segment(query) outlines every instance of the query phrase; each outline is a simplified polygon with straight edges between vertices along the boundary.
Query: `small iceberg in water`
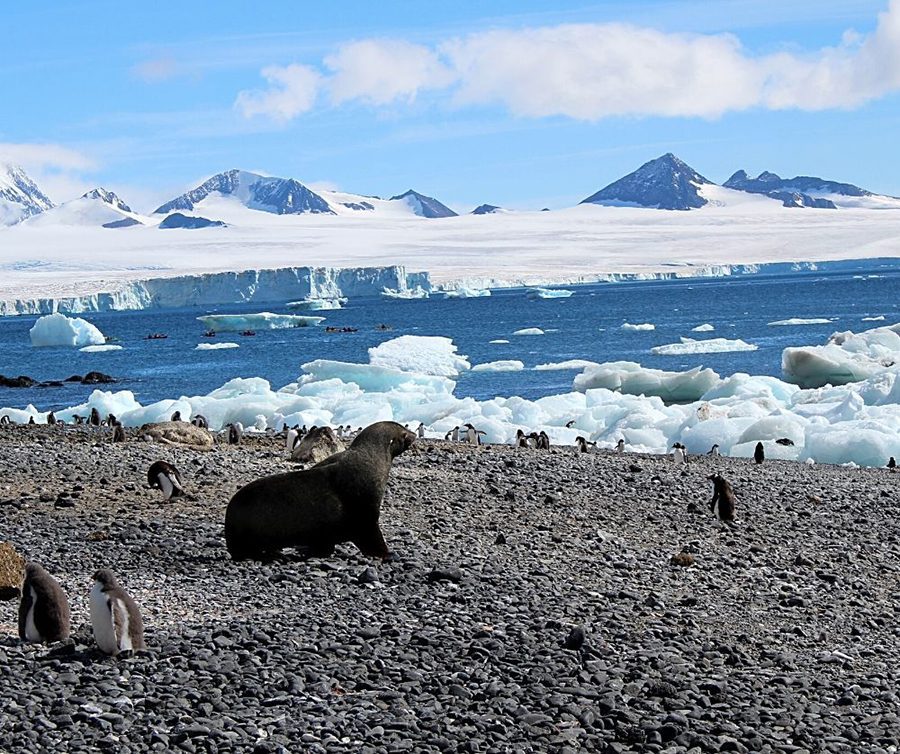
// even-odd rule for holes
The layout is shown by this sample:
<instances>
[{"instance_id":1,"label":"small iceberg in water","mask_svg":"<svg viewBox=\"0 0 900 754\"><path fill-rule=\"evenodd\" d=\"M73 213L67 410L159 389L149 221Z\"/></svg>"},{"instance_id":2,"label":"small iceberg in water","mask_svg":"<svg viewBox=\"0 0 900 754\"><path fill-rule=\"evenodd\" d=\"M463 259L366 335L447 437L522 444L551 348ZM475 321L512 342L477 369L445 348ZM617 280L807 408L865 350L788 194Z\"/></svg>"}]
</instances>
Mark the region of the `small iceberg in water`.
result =
<instances>
[{"instance_id":1,"label":"small iceberg in water","mask_svg":"<svg viewBox=\"0 0 900 754\"><path fill-rule=\"evenodd\" d=\"M124 349L121 345L105 344L107 345L92 345L83 347L78 350L81 352L90 353L115 351Z\"/></svg>"},{"instance_id":2,"label":"small iceberg in water","mask_svg":"<svg viewBox=\"0 0 900 754\"><path fill-rule=\"evenodd\" d=\"M626 322L621 325L621 330L632 331L651 331L655 330L655 324L651 323L644 323L634 324Z\"/></svg>"},{"instance_id":3,"label":"small iceberg in water","mask_svg":"<svg viewBox=\"0 0 900 754\"><path fill-rule=\"evenodd\" d=\"M229 331L234 331L238 332L256 330L265 330L284 329L313 326L323 321L325 317L282 314L276 314L267 312L247 314L223 314L207 315L196 317L212 332Z\"/></svg>"},{"instance_id":4,"label":"small iceberg in water","mask_svg":"<svg viewBox=\"0 0 900 754\"><path fill-rule=\"evenodd\" d=\"M714 330L714 325L707 323L705 323L692 328L691 332L710 332Z\"/></svg>"},{"instance_id":5,"label":"small iceberg in water","mask_svg":"<svg viewBox=\"0 0 900 754\"><path fill-rule=\"evenodd\" d=\"M526 328L515 331L512 335L521 336L531 336L544 335L544 331L539 328L532 327L534 328Z\"/></svg>"},{"instance_id":6,"label":"small iceberg in water","mask_svg":"<svg viewBox=\"0 0 900 754\"><path fill-rule=\"evenodd\" d=\"M71 318L59 312L53 314L40 317L31 328L29 332L32 345L37 347L54 346L76 346L104 345L106 340L102 332L94 325L81 318Z\"/></svg>"},{"instance_id":7,"label":"small iceberg in water","mask_svg":"<svg viewBox=\"0 0 900 754\"><path fill-rule=\"evenodd\" d=\"M473 288L461 287L454 290L449 290L443 291L444 298L467 298L488 297L492 295L490 289L479 289Z\"/></svg>"},{"instance_id":8,"label":"small iceberg in water","mask_svg":"<svg viewBox=\"0 0 900 754\"><path fill-rule=\"evenodd\" d=\"M301 300L288 302L285 306L290 309L313 311L334 310L338 310L342 308L342 304L347 302L347 298L306 298Z\"/></svg>"},{"instance_id":9,"label":"small iceberg in water","mask_svg":"<svg viewBox=\"0 0 900 754\"><path fill-rule=\"evenodd\" d=\"M415 299L424 299L429 297L429 292L420 286L414 287L416 288L400 290L388 288L383 288L381 292L382 296L387 298L408 300Z\"/></svg>"},{"instance_id":10,"label":"small iceberg in water","mask_svg":"<svg viewBox=\"0 0 900 754\"><path fill-rule=\"evenodd\" d=\"M567 298L573 295L573 291L564 289L530 288L526 292L526 296L530 299L548 299Z\"/></svg>"},{"instance_id":11,"label":"small iceberg in water","mask_svg":"<svg viewBox=\"0 0 900 754\"><path fill-rule=\"evenodd\" d=\"M519 371L524 370L524 362L517 360L500 360L496 361L479 364L473 366L471 371L476 372L486 371L487 372L496 372Z\"/></svg>"},{"instance_id":12,"label":"small iceberg in water","mask_svg":"<svg viewBox=\"0 0 900 754\"><path fill-rule=\"evenodd\" d=\"M748 343L739 339L731 340L723 338L717 338L706 340L695 340L690 338L682 337L680 343L657 346L650 349L652 353L658 355L679 355L750 351L758 350L758 345Z\"/></svg>"},{"instance_id":13,"label":"small iceberg in water","mask_svg":"<svg viewBox=\"0 0 900 754\"><path fill-rule=\"evenodd\" d=\"M194 350L221 350L238 348L239 344L231 342L221 342L217 343L201 343L196 346Z\"/></svg>"},{"instance_id":14,"label":"small iceberg in water","mask_svg":"<svg viewBox=\"0 0 900 754\"><path fill-rule=\"evenodd\" d=\"M770 326L792 326L809 325L830 324L833 320L825 318L810 318L806 319L800 318L792 318L790 319L780 320L767 323Z\"/></svg>"}]
</instances>

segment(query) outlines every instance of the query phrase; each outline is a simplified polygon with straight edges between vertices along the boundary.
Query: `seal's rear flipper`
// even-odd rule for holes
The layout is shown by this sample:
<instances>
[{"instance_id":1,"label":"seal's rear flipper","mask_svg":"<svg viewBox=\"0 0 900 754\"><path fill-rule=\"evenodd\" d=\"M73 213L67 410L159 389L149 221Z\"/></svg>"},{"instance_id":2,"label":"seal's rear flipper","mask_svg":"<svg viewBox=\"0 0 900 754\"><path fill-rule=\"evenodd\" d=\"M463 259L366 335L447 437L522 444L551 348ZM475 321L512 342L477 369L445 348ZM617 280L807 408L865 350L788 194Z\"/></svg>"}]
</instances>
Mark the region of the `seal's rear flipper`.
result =
<instances>
[{"instance_id":1,"label":"seal's rear flipper","mask_svg":"<svg viewBox=\"0 0 900 754\"><path fill-rule=\"evenodd\" d=\"M376 523L371 530L358 534L352 541L359 549L363 554L369 557L377 557L386 560L390 558L390 554L380 529Z\"/></svg>"}]
</instances>

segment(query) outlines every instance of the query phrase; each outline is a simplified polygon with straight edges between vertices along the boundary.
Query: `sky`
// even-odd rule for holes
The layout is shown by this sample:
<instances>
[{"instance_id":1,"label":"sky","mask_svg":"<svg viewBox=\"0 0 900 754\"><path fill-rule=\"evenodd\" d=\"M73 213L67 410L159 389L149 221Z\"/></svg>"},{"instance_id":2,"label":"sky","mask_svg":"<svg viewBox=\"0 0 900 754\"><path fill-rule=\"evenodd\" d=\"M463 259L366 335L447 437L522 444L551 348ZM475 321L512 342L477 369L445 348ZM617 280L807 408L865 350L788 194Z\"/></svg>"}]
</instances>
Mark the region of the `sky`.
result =
<instances>
[{"instance_id":1,"label":"sky","mask_svg":"<svg viewBox=\"0 0 900 754\"><path fill-rule=\"evenodd\" d=\"M571 206L650 159L672 151L712 181L723 182L737 169L818 176L854 183L879 193L900 195L900 174L896 134L900 125L900 0L594 0L506 0L439 3L346 0L342 3L224 0L214 3L48 0L42 3L18 3L4 10L4 53L0 62L0 161L21 164L57 203L102 184L139 210L148 211L213 174L233 167L293 178L313 187L388 197L412 188L464 212L484 202L520 210Z\"/></svg>"}]
</instances>

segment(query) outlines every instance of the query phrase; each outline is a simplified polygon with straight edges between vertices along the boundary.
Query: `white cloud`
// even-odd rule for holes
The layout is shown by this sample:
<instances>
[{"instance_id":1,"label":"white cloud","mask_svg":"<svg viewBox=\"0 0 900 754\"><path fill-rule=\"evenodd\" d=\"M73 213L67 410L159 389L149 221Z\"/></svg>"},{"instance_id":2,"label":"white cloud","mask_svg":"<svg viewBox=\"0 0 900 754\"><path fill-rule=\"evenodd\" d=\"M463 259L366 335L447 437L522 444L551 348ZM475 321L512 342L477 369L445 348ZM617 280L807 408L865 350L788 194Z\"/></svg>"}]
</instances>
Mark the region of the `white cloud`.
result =
<instances>
[{"instance_id":1,"label":"white cloud","mask_svg":"<svg viewBox=\"0 0 900 754\"><path fill-rule=\"evenodd\" d=\"M321 81L320 73L308 66L293 64L284 67L272 66L263 69L261 73L270 84L270 88L266 90L241 91L234 105L247 117L266 116L280 122L286 122L311 109L315 102Z\"/></svg>"},{"instance_id":2,"label":"white cloud","mask_svg":"<svg viewBox=\"0 0 900 754\"><path fill-rule=\"evenodd\" d=\"M181 68L173 57L161 57L143 61L132 67L131 71L134 75L148 83L160 83L166 81L175 77L182 72Z\"/></svg>"},{"instance_id":3,"label":"white cloud","mask_svg":"<svg viewBox=\"0 0 900 754\"><path fill-rule=\"evenodd\" d=\"M334 105L356 100L380 107L399 101L411 102L424 90L439 91L453 107L477 105L500 106L521 117L562 116L590 122L613 116L712 117L753 108L817 110L854 107L900 90L900 0L890 0L887 10L879 15L877 30L867 35L846 31L839 45L804 55L788 52L753 57L731 34L683 34L618 23L578 24L480 32L447 40L432 47L396 40L374 39L349 42L323 60L323 74L302 65L264 69L263 74L274 86L265 92L241 92L236 103L245 115L265 115L284 122L313 107L319 87L329 90Z\"/></svg>"},{"instance_id":4,"label":"white cloud","mask_svg":"<svg viewBox=\"0 0 900 754\"><path fill-rule=\"evenodd\" d=\"M413 101L420 90L431 88L443 88L451 84L455 78L454 73L441 62L435 53L426 47L400 40L372 39L344 44L336 53L325 58L325 66L332 72L329 81L330 96L335 103L340 103L353 99L360 99L378 105L385 105L397 100Z\"/></svg>"},{"instance_id":5,"label":"white cloud","mask_svg":"<svg viewBox=\"0 0 900 754\"><path fill-rule=\"evenodd\" d=\"M0 142L0 162L16 164L20 165L27 170L51 169L56 170L88 170L96 167L94 160L81 152L61 145L49 143L6 143Z\"/></svg>"}]
</instances>

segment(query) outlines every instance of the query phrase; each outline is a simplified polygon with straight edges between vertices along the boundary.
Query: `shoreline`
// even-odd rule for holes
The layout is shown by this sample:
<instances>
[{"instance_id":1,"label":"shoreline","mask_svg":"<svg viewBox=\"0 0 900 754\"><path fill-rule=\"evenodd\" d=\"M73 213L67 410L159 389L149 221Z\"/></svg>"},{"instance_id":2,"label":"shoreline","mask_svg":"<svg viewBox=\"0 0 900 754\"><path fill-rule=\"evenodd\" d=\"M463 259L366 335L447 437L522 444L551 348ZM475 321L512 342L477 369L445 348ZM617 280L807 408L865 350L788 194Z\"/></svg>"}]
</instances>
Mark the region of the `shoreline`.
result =
<instances>
[{"instance_id":1,"label":"shoreline","mask_svg":"<svg viewBox=\"0 0 900 754\"><path fill-rule=\"evenodd\" d=\"M702 458L682 468L659 456L526 451L419 441L393 464L380 520L395 561L371 562L345 544L331 558L234 564L227 557L222 536L223 507L238 485L288 468L281 439L262 437L204 452L135 442L97 445L87 428L62 439L42 428L0 428L0 457L8 471L0 511L3 535L58 577L72 601L74 642L67 651L21 644L5 630L14 622L16 603L0 603L0 689L9 703L0 711L0 749L14 750L26 741L82 752L115 740L118 746L207 747L292 751L458 750L474 740L481 749L534 747L548 751L730 751L782 749L813 751L828 740L834 751L896 747L897 651L893 633L898 525L887 502L896 497L896 477L883 470ZM111 566L144 612L149 655L117 660L97 655L86 624L89 575L99 566ZM157 491L143 487L148 463L161 456L177 463L195 499L162 504ZM721 471L736 487L738 526L723 530L708 512L711 471ZM580 652L563 647L576 625L587 637ZM685 550L694 558L690 567L672 565L669 558ZM56 508L53 500L64 492L74 507Z\"/></svg>"}]
</instances>

